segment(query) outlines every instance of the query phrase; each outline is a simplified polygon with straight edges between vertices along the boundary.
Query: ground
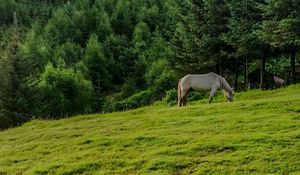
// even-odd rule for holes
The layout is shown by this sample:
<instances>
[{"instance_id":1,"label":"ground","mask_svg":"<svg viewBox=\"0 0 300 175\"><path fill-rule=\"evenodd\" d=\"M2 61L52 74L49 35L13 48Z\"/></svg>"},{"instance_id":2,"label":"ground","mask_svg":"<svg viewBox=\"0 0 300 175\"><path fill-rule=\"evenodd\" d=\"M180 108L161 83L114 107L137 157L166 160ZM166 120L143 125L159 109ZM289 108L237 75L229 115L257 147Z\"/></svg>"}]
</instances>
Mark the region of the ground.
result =
<instances>
[{"instance_id":1,"label":"ground","mask_svg":"<svg viewBox=\"0 0 300 175\"><path fill-rule=\"evenodd\" d=\"M283 89L267 91L253 90L242 93L237 93L235 102L231 103L227 102L224 97L218 95L213 104L207 104L207 99L190 103L185 107L180 108L176 106L171 107L161 102L150 106L130 111L105 114L87 115L58 120L34 120L25 124L21 127L10 129L0 132L0 175L9 174L52 174L104 174L195 174L300 174L300 85L295 85Z\"/></svg>"}]
</instances>

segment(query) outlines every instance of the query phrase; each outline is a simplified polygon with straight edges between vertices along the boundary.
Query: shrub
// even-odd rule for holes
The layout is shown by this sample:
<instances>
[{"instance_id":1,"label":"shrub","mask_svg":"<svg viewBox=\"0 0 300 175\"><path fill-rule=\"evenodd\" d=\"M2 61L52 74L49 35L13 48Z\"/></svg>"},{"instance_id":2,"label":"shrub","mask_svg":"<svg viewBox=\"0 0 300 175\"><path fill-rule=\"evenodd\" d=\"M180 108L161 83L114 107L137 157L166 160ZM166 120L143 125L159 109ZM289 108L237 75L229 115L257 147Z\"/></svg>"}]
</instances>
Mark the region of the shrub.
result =
<instances>
[{"instance_id":1,"label":"shrub","mask_svg":"<svg viewBox=\"0 0 300 175\"><path fill-rule=\"evenodd\" d=\"M173 89L166 91L166 94L164 99L162 100L166 103L171 106L176 105L177 103L177 97L178 93L176 88L175 90L173 87ZM187 102L189 102L202 99L204 98L208 98L208 92L204 91L192 91L188 94L187 98Z\"/></svg>"},{"instance_id":2,"label":"shrub","mask_svg":"<svg viewBox=\"0 0 300 175\"><path fill-rule=\"evenodd\" d=\"M61 117L68 116L74 114L85 113L91 111L91 106L94 92L91 81L85 80L81 73L78 73L71 69L55 68L49 63L46 67L45 72L41 76L41 81L39 85L42 93L45 99L43 104L41 104L41 110L40 112L42 116L57 117Z\"/></svg>"},{"instance_id":3,"label":"shrub","mask_svg":"<svg viewBox=\"0 0 300 175\"><path fill-rule=\"evenodd\" d=\"M209 95L208 91L191 91L188 96L187 99L187 101L193 101L200 100L207 97L208 99L208 93Z\"/></svg>"},{"instance_id":4,"label":"shrub","mask_svg":"<svg viewBox=\"0 0 300 175\"><path fill-rule=\"evenodd\" d=\"M161 59L163 60L158 60L152 63L152 64L148 69L146 75L146 80L148 84L152 90L157 99L161 99L165 92L165 90L168 90L176 86L178 81L177 80L175 71L170 68L169 63L165 60Z\"/></svg>"},{"instance_id":5,"label":"shrub","mask_svg":"<svg viewBox=\"0 0 300 175\"><path fill-rule=\"evenodd\" d=\"M176 105L177 97L177 91L174 87L173 89L166 91L166 94L164 99L163 100L164 102L171 106Z\"/></svg>"},{"instance_id":6,"label":"shrub","mask_svg":"<svg viewBox=\"0 0 300 175\"><path fill-rule=\"evenodd\" d=\"M132 109L144 106L150 104L152 95L152 92L149 90L145 90L131 96L124 100L117 102L114 104L113 105L113 110L116 111Z\"/></svg>"},{"instance_id":7,"label":"shrub","mask_svg":"<svg viewBox=\"0 0 300 175\"><path fill-rule=\"evenodd\" d=\"M7 128L14 125L14 124L11 118L2 111L0 111L0 130L6 128Z\"/></svg>"},{"instance_id":8,"label":"shrub","mask_svg":"<svg viewBox=\"0 0 300 175\"><path fill-rule=\"evenodd\" d=\"M114 93L116 94L112 94L105 97L103 102L102 109L103 112L113 112L115 110L114 107L117 102L122 100L122 93Z\"/></svg>"}]
</instances>

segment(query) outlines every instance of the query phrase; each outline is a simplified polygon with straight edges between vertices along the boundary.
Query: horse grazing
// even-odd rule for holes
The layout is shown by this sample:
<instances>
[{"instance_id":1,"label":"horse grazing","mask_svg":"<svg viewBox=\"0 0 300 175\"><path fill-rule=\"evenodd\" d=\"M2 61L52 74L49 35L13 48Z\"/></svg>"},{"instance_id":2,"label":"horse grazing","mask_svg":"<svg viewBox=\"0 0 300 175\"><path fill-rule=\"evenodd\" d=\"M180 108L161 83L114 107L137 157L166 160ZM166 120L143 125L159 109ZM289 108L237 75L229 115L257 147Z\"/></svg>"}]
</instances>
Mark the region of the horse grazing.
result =
<instances>
[{"instance_id":1,"label":"horse grazing","mask_svg":"<svg viewBox=\"0 0 300 175\"><path fill-rule=\"evenodd\" d=\"M275 75L273 76L274 82L275 89L276 88L280 88L286 86L286 81L283 79Z\"/></svg>"},{"instance_id":2,"label":"horse grazing","mask_svg":"<svg viewBox=\"0 0 300 175\"><path fill-rule=\"evenodd\" d=\"M190 74L185 76L179 80L178 85L178 106L185 106L186 104L186 98L191 88L195 90L210 90L209 103L211 103L214 95L218 89L222 89L222 90L228 101L232 102L234 99L234 92L233 88L231 88L227 81L221 76L215 73L210 72L212 73L197 75L199 74Z\"/></svg>"}]
</instances>

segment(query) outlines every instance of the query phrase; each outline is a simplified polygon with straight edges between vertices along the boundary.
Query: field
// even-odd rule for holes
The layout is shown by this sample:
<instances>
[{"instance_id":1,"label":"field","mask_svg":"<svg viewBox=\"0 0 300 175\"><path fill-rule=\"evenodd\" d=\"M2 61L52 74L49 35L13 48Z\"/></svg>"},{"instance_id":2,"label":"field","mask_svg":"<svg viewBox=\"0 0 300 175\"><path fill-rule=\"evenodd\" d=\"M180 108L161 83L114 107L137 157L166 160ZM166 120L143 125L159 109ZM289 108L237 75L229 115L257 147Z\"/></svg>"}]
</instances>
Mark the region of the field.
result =
<instances>
[{"instance_id":1,"label":"field","mask_svg":"<svg viewBox=\"0 0 300 175\"><path fill-rule=\"evenodd\" d=\"M300 174L300 84L281 89L269 91L254 90L236 94L236 101L232 103L226 102L224 97L218 95L213 104L207 104L207 99L190 103L186 107L180 108L160 103L130 111L105 114L88 115L58 120L34 120L25 124L21 127L10 129L0 132L0 175L12 174L25 175L37 174L41 175L48 174L61 174L65 175L78 174L99 174L103 175L116 174L217 174Z\"/></svg>"}]
</instances>

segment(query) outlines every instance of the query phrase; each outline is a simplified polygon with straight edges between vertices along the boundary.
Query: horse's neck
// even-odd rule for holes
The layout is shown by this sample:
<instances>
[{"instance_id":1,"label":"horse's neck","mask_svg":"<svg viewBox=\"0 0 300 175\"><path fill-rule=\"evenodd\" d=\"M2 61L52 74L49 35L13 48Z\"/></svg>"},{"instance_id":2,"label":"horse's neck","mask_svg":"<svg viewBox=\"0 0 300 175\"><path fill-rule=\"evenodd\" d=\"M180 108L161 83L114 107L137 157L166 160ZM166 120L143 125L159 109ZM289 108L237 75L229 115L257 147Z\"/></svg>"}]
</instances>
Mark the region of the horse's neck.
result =
<instances>
[{"instance_id":1,"label":"horse's neck","mask_svg":"<svg viewBox=\"0 0 300 175\"><path fill-rule=\"evenodd\" d=\"M230 86L227 82L223 77L219 76L220 85L221 89L222 89L228 92L231 91L231 87Z\"/></svg>"}]
</instances>

